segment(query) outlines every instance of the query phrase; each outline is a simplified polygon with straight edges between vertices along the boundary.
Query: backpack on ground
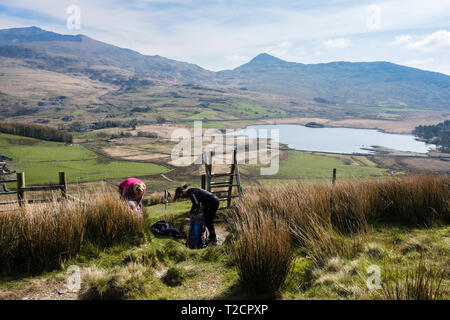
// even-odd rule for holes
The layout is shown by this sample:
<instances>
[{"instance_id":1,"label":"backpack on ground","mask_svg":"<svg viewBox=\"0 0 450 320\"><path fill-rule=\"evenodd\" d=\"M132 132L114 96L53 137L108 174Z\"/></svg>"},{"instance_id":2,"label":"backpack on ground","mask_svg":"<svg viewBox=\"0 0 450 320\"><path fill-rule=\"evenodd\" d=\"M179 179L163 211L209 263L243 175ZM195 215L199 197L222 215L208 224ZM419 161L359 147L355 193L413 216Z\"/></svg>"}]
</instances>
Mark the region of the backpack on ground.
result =
<instances>
[{"instance_id":1,"label":"backpack on ground","mask_svg":"<svg viewBox=\"0 0 450 320\"><path fill-rule=\"evenodd\" d=\"M151 226L151 230L156 234L166 236L177 238L185 238L185 234L181 231L176 229L166 221L158 221Z\"/></svg>"},{"instance_id":2,"label":"backpack on ground","mask_svg":"<svg viewBox=\"0 0 450 320\"><path fill-rule=\"evenodd\" d=\"M207 239L206 230L205 219L202 214L197 214L191 219L189 229L187 241L187 247L193 249L201 249L207 247Z\"/></svg>"}]
</instances>

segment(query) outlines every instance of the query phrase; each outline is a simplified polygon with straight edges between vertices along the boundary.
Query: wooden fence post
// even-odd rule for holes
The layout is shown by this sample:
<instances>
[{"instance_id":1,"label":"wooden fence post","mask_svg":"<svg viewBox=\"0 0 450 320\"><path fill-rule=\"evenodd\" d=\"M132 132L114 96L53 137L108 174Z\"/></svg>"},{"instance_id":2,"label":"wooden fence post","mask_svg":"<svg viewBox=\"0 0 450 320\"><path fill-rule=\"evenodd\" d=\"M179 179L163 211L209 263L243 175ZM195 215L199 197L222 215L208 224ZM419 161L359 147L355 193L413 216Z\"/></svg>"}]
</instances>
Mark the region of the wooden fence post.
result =
<instances>
[{"instance_id":1,"label":"wooden fence post","mask_svg":"<svg viewBox=\"0 0 450 320\"><path fill-rule=\"evenodd\" d=\"M25 172L18 172L16 173L17 181L17 194L19 205L22 206L24 199L24 193L23 189L25 186Z\"/></svg>"},{"instance_id":2,"label":"wooden fence post","mask_svg":"<svg viewBox=\"0 0 450 320\"><path fill-rule=\"evenodd\" d=\"M334 167L333 172L332 184L335 185L336 181L336 167L335 169Z\"/></svg>"},{"instance_id":3,"label":"wooden fence post","mask_svg":"<svg viewBox=\"0 0 450 320\"><path fill-rule=\"evenodd\" d=\"M210 152L204 152L205 171L206 175L206 184L205 182L206 187L205 190L210 191L211 191L211 187L210 182L211 184L212 166L212 151L208 151Z\"/></svg>"},{"instance_id":4,"label":"wooden fence post","mask_svg":"<svg viewBox=\"0 0 450 320\"><path fill-rule=\"evenodd\" d=\"M59 172L59 185L63 186L61 187L62 197L65 199L67 199L67 188L66 177L65 172Z\"/></svg>"},{"instance_id":5,"label":"wooden fence post","mask_svg":"<svg viewBox=\"0 0 450 320\"><path fill-rule=\"evenodd\" d=\"M207 175L203 174L201 176L201 187L202 189L206 189L206 176Z\"/></svg>"}]
</instances>

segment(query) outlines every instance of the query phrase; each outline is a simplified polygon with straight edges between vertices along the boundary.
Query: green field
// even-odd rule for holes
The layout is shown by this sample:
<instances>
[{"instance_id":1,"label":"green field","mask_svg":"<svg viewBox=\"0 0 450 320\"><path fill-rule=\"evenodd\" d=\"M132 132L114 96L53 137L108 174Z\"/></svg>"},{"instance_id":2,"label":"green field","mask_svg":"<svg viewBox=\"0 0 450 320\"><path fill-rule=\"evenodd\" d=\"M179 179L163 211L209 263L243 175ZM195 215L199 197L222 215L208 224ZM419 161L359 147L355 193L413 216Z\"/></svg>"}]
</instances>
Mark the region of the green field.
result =
<instances>
[{"instance_id":1,"label":"green field","mask_svg":"<svg viewBox=\"0 0 450 320\"><path fill-rule=\"evenodd\" d=\"M278 173L273 176L266 176L262 178L273 180L296 179L331 179L332 175L332 170L336 167L338 178L359 178L371 176L380 176L386 173L386 169L379 168L367 158L363 156L351 157L353 156L339 155L315 154L311 153L291 150L293 151L288 151L287 159L280 160L280 167ZM256 175L260 171L257 166L243 166Z\"/></svg>"},{"instance_id":2,"label":"green field","mask_svg":"<svg viewBox=\"0 0 450 320\"><path fill-rule=\"evenodd\" d=\"M274 117L279 117L286 116L286 111L279 109L272 109L256 104L251 104L240 102L235 104L227 111L237 116L251 118Z\"/></svg>"},{"instance_id":3,"label":"green field","mask_svg":"<svg viewBox=\"0 0 450 320\"><path fill-rule=\"evenodd\" d=\"M346 178L353 177L365 177L375 175L382 175L387 170L370 166L363 166L354 162L347 164L345 164L343 160L326 155L318 155L297 151L290 151L287 159L281 162L278 176L283 177L294 177L317 178L327 178L331 177L333 168L336 168L338 176ZM344 155L342 159L346 158Z\"/></svg>"},{"instance_id":4,"label":"green field","mask_svg":"<svg viewBox=\"0 0 450 320\"><path fill-rule=\"evenodd\" d=\"M394 113L385 112L381 112L377 114L377 118L383 120L399 120L403 117L401 115Z\"/></svg>"},{"instance_id":5,"label":"green field","mask_svg":"<svg viewBox=\"0 0 450 320\"><path fill-rule=\"evenodd\" d=\"M65 145L61 143L44 141L30 138L27 138L4 134L0 134L0 152L13 159L11 165L15 170L26 171L26 184L33 184L53 182L57 181L58 171L66 171L68 182L77 182L101 180L108 178L122 178L130 176L138 176L158 174L167 171L165 167L150 163L133 162L125 161L111 161L99 158L97 154L80 145Z\"/></svg>"}]
</instances>

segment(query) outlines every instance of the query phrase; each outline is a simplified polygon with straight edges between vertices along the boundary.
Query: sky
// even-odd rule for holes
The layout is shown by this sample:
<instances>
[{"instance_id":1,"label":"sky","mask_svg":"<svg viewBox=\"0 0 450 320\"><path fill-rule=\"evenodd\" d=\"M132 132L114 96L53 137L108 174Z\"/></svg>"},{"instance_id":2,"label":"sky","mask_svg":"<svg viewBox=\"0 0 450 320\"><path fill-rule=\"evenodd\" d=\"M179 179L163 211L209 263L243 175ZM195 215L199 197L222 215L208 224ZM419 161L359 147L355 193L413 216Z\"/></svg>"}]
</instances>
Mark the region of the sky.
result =
<instances>
[{"instance_id":1,"label":"sky","mask_svg":"<svg viewBox=\"0 0 450 320\"><path fill-rule=\"evenodd\" d=\"M47 30L65 34L83 34L100 41L137 51L143 54L156 55L196 64L206 69L216 71L235 68L249 61L255 56L264 52L288 61L303 63L322 63L334 61L387 61L421 69L450 74L450 0L395 0L371 1L317 0L313 1L259 0L236 1L232 0L69 0L0 0L0 29L6 28L36 26Z\"/></svg>"}]
</instances>

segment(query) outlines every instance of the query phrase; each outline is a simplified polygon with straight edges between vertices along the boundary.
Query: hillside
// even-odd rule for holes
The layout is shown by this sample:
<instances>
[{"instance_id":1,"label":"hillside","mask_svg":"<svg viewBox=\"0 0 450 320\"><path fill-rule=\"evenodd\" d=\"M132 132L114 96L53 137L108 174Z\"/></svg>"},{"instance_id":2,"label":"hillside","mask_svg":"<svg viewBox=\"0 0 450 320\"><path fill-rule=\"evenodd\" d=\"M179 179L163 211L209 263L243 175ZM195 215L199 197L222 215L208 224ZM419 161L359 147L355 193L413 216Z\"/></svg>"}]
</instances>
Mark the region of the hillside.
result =
<instances>
[{"instance_id":1,"label":"hillside","mask_svg":"<svg viewBox=\"0 0 450 320\"><path fill-rule=\"evenodd\" d=\"M189 81L210 77L214 74L195 65L168 59L157 55L151 56L142 55L135 51L118 47L94 40L84 35L63 35L46 31L36 27L19 28L0 30L0 56L25 60L29 67L65 73L80 73L89 75L95 79L100 79L105 82L117 83L120 78L120 73L111 73L111 68L116 68L128 71L142 78L151 78L168 80ZM110 77L105 77L105 73Z\"/></svg>"},{"instance_id":2,"label":"hillside","mask_svg":"<svg viewBox=\"0 0 450 320\"><path fill-rule=\"evenodd\" d=\"M431 109L436 108L440 109L447 108L450 101L450 77L441 73L430 72L385 62L337 62L317 64L305 64L289 62L276 58L267 54L260 54L249 62L231 71L219 72L219 76L231 84L239 81L241 86L246 86L249 90L261 91L303 98L330 105L338 104L361 105L387 107L385 106L420 108Z\"/></svg>"},{"instance_id":3,"label":"hillside","mask_svg":"<svg viewBox=\"0 0 450 320\"><path fill-rule=\"evenodd\" d=\"M386 120L408 120L412 117L421 121L444 118L450 102L450 76L407 67L386 62L337 62L317 64L304 64L285 61L267 54L260 54L249 62L233 70L212 72L193 64L172 60L156 55L150 56L95 40L83 35L62 35L35 27L0 30L0 118L45 123L50 122L54 125L71 125L75 121L75 127L112 118L128 121L139 119L142 123L155 122L159 117L175 122L191 120L232 121L303 117L334 119L352 118Z\"/></svg>"}]
</instances>

